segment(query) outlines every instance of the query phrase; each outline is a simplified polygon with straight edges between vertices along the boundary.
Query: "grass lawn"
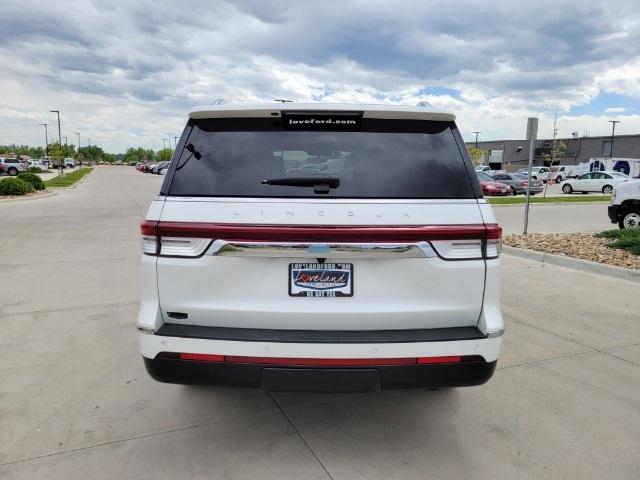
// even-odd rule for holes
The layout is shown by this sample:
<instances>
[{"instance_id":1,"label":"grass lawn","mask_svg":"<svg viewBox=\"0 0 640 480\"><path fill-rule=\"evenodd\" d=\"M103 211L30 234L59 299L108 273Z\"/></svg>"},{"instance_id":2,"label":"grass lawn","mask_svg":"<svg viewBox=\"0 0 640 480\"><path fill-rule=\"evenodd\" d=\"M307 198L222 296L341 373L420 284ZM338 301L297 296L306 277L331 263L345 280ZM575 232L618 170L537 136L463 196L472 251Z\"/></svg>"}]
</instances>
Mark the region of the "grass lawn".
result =
<instances>
[{"instance_id":1,"label":"grass lawn","mask_svg":"<svg viewBox=\"0 0 640 480\"><path fill-rule=\"evenodd\" d=\"M626 250L627 251L635 255L640 256L640 228L633 228L631 229L619 229L605 231L595 235L597 237L611 239L614 241L608 244L608 247Z\"/></svg>"},{"instance_id":2,"label":"grass lawn","mask_svg":"<svg viewBox=\"0 0 640 480\"><path fill-rule=\"evenodd\" d=\"M534 204L545 203L570 203L574 202L578 203L587 202L609 202L612 198L607 195L590 195L574 196L552 197L542 197L537 195L530 197L530 203ZM516 197L487 197L490 204L500 205L507 204L522 204L526 203L526 196L520 196Z\"/></svg>"},{"instance_id":3,"label":"grass lawn","mask_svg":"<svg viewBox=\"0 0 640 480\"><path fill-rule=\"evenodd\" d=\"M51 179L44 182L47 188L55 188L68 187L72 185L78 181L91 172L92 168L87 167L85 168L81 168L70 173L61 175Z\"/></svg>"}]
</instances>

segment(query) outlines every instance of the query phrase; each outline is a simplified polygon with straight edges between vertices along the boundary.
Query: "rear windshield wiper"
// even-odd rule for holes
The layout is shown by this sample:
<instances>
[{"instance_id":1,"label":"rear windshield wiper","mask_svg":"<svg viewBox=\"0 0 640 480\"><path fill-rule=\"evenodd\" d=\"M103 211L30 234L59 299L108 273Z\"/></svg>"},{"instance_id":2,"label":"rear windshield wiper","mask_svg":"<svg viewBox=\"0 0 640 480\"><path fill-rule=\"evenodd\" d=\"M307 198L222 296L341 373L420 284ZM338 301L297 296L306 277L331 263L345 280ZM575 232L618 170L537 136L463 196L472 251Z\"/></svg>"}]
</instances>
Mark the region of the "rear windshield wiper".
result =
<instances>
[{"instance_id":1,"label":"rear windshield wiper","mask_svg":"<svg viewBox=\"0 0 640 480\"><path fill-rule=\"evenodd\" d=\"M329 193L330 188L337 188L340 184L340 179L337 177L281 177L277 178L267 179L261 182L262 184L286 186L312 186L314 189L314 193Z\"/></svg>"}]
</instances>

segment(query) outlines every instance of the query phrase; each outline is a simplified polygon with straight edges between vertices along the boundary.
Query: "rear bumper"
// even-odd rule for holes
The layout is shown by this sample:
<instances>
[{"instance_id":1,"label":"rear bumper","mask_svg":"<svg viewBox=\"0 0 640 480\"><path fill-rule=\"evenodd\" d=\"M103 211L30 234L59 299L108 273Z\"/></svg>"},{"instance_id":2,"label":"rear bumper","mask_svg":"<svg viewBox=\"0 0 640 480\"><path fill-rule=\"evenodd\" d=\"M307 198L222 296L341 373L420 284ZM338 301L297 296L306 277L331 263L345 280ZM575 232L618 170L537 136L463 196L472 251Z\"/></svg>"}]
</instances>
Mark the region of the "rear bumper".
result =
<instances>
[{"instance_id":1,"label":"rear bumper","mask_svg":"<svg viewBox=\"0 0 640 480\"><path fill-rule=\"evenodd\" d=\"M619 216L620 210L620 206L618 205L610 205L608 208L608 215L610 219L611 223L618 223Z\"/></svg>"},{"instance_id":2,"label":"rear bumper","mask_svg":"<svg viewBox=\"0 0 640 480\"><path fill-rule=\"evenodd\" d=\"M472 386L484 383L492 376L501 348L501 335L490 338L474 327L407 331L335 332L289 331L230 329L218 329L209 327L181 328L174 326L155 333L138 333L146 368L152 378L162 382L185 384L203 384L260 388L275 391L367 391L381 389L422 387L429 388ZM178 353L199 354L232 357L275 358L280 359L277 365L261 362L244 363L240 361L209 362L180 359ZM366 361L357 366L313 366L288 365L287 360L302 359L365 359L378 364L370 365ZM453 363L386 365L381 359L403 359L462 356L464 361Z\"/></svg>"},{"instance_id":3,"label":"rear bumper","mask_svg":"<svg viewBox=\"0 0 640 480\"><path fill-rule=\"evenodd\" d=\"M144 361L147 371L154 380L166 383L219 385L224 386L262 388L271 391L346 392L364 392L385 389L416 388L438 388L471 386L483 384L493 375L497 362L473 361L453 364L385 366L350 368L320 368L316 367L268 366L251 364L211 363L170 359L150 359L145 357Z\"/></svg>"}]
</instances>

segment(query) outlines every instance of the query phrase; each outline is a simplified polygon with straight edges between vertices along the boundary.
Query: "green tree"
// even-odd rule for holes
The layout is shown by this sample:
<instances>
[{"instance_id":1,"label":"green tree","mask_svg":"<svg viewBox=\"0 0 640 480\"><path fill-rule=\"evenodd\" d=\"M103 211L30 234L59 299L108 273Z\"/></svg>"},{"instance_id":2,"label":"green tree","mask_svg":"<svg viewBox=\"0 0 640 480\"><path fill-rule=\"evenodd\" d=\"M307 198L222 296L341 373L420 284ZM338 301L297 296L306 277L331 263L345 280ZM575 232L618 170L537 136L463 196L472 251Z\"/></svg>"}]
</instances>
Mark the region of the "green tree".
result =
<instances>
[{"instance_id":1,"label":"green tree","mask_svg":"<svg viewBox=\"0 0 640 480\"><path fill-rule=\"evenodd\" d=\"M487 151L480 148L476 148L475 145L471 144L467 144L467 149L474 165L480 165L481 163L482 158L486 155Z\"/></svg>"},{"instance_id":2,"label":"green tree","mask_svg":"<svg viewBox=\"0 0 640 480\"><path fill-rule=\"evenodd\" d=\"M151 149L145 149L141 147L134 148L134 147L128 148L123 157L124 162L131 162L148 161L152 160L156 158L155 152Z\"/></svg>"},{"instance_id":3,"label":"green tree","mask_svg":"<svg viewBox=\"0 0 640 480\"><path fill-rule=\"evenodd\" d=\"M560 164L561 159L563 158L565 153L567 149L567 145L561 141L554 145L550 151L550 153L544 155L544 162L545 166L552 166Z\"/></svg>"},{"instance_id":4,"label":"green tree","mask_svg":"<svg viewBox=\"0 0 640 480\"><path fill-rule=\"evenodd\" d=\"M61 148L57 142L55 143L49 144L48 150L49 152L49 156L52 162L52 166L57 168L61 165L65 156L64 148Z\"/></svg>"},{"instance_id":5,"label":"green tree","mask_svg":"<svg viewBox=\"0 0 640 480\"><path fill-rule=\"evenodd\" d=\"M173 150L169 148L165 148L167 149L162 149L157 152L156 157L158 161L170 161L173 155Z\"/></svg>"}]
</instances>

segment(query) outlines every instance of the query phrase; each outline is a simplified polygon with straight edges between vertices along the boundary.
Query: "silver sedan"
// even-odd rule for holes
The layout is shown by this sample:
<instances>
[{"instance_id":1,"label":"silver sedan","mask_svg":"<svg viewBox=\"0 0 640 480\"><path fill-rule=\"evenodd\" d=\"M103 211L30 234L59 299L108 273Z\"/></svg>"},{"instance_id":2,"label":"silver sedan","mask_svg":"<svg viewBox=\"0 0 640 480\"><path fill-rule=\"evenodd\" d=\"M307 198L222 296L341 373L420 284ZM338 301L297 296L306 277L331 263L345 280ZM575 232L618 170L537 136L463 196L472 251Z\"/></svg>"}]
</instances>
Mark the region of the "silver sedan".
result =
<instances>
[{"instance_id":1,"label":"silver sedan","mask_svg":"<svg viewBox=\"0 0 640 480\"><path fill-rule=\"evenodd\" d=\"M513 195L522 194L526 194L528 181L529 181L527 176L516 173L496 173L492 178L496 181L509 185ZM530 191L531 195L534 195L543 191L543 182L536 180L532 180Z\"/></svg>"}]
</instances>

